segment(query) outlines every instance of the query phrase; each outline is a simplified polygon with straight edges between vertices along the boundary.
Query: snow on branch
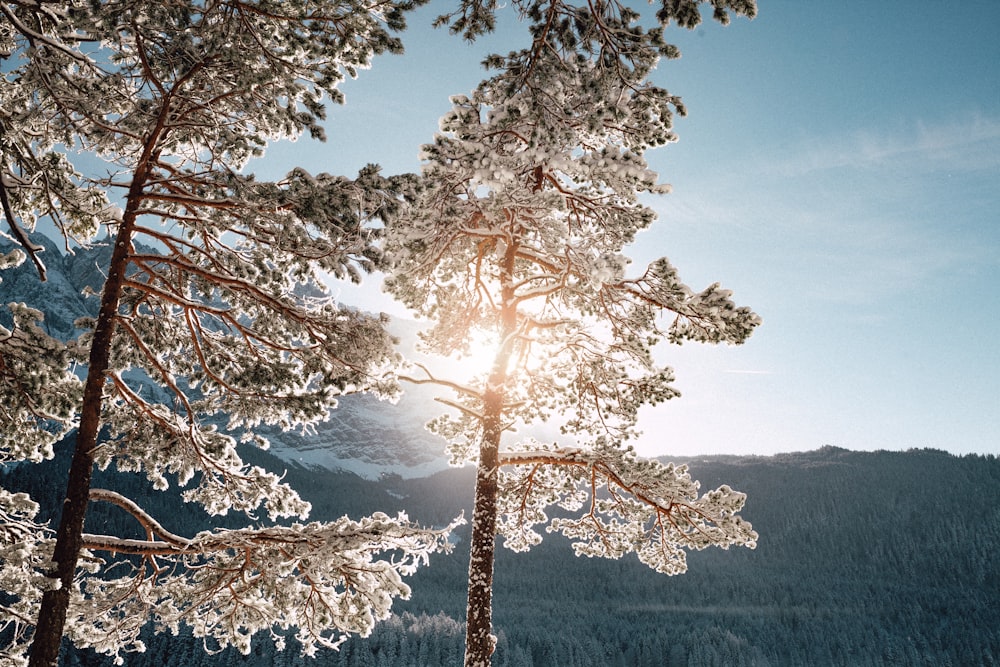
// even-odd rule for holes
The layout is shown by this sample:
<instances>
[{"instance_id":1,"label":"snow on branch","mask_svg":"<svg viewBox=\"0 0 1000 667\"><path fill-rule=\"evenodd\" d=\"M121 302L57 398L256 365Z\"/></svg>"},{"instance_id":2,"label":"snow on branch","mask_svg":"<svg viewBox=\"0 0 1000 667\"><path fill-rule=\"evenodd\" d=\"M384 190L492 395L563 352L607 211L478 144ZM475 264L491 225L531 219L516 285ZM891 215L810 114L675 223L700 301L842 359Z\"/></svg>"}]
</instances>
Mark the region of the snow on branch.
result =
<instances>
[{"instance_id":1,"label":"snow on branch","mask_svg":"<svg viewBox=\"0 0 1000 667\"><path fill-rule=\"evenodd\" d=\"M0 324L0 406L0 462L26 460L36 462L53 457L52 445L76 425L77 401L81 393L81 382L68 370L68 353L65 345L42 330L43 313L22 303L8 303L7 308L12 321L10 330Z\"/></svg>"},{"instance_id":2,"label":"snow on branch","mask_svg":"<svg viewBox=\"0 0 1000 667\"><path fill-rule=\"evenodd\" d=\"M162 540L180 550L190 545L189 541L166 530L159 523L132 500L116 492L104 489L90 489L89 498L93 501L103 501L116 505L130 514L141 524L147 535L147 542L152 540L154 535L159 535ZM98 539L103 536L85 536L83 541L88 542L88 537ZM96 546L88 546L86 548L101 548ZM129 553L127 550L121 549L122 552Z\"/></svg>"},{"instance_id":3,"label":"snow on branch","mask_svg":"<svg viewBox=\"0 0 1000 667\"><path fill-rule=\"evenodd\" d=\"M505 545L518 552L542 541L534 526L546 522L546 532L560 532L572 540L577 555L617 558L634 551L641 561L658 572L673 575L687 571L685 549L703 549L710 546L744 546L755 549L758 534L738 514L747 497L725 485L698 496L699 483L691 479L687 467L641 459L630 449L602 440L593 448L564 448L529 442L530 448L500 453L501 514L498 529L505 537ZM575 517L559 516L550 518L546 510L556 504L567 513L580 513Z\"/></svg>"},{"instance_id":4,"label":"snow on branch","mask_svg":"<svg viewBox=\"0 0 1000 667\"><path fill-rule=\"evenodd\" d=\"M676 318L669 328L668 337L671 342L680 343L686 340L708 343L722 343L739 344L745 341L762 321L749 307L737 307L732 298L732 292L715 283L697 294L681 281L676 270L665 257L651 263L643 275L637 279L621 281L613 286L606 286L602 291L602 302L610 319L626 319L620 314L632 308L635 302L676 313Z\"/></svg>"},{"instance_id":5,"label":"snow on branch","mask_svg":"<svg viewBox=\"0 0 1000 667\"><path fill-rule=\"evenodd\" d=\"M188 625L211 652L231 645L247 655L252 634L265 630L283 648L286 632L293 628L305 654L313 654L320 647L336 648L349 634L369 635L375 622L389 617L393 598L409 598L410 588L401 579L429 561L430 554L450 551L449 535L465 519L460 516L444 528L423 528L410 521L404 513L393 518L381 513L355 521L345 517L333 522L202 532L189 539L170 533L130 499L107 490L93 490L90 499L114 503L138 520L146 532L147 539L125 539L108 535L83 534L83 548L115 556L130 556L102 569L110 574L126 568L126 574L117 578L88 578L71 611L78 616L72 625L75 643L113 654L140 649L139 632L149 620L176 633L182 623Z\"/></svg>"},{"instance_id":6,"label":"snow on branch","mask_svg":"<svg viewBox=\"0 0 1000 667\"><path fill-rule=\"evenodd\" d=\"M2 160L3 154L0 150L0 206L15 240L27 254L36 268L40 281L45 282L47 278L46 266L38 255L45 248L32 242L16 220L7 192L7 180L6 169Z\"/></svg>"},{"instance_id":7,"label":"snow on branch","mask_svg":"<svg viewBox=\"0 0 1000 667\"><path fill-rule=\"evenodd\" d=\"M30 631L36 620L38 599L48 580L42 573L43 568L51 559L52 531L46 526L34 521L40 507L26 493L12 493L0 487L0 589L4 595L0 599L0 636L4 637L7 646L0 646L0 664L12 664L30 636Z\"/></svg>"}]
</instances>

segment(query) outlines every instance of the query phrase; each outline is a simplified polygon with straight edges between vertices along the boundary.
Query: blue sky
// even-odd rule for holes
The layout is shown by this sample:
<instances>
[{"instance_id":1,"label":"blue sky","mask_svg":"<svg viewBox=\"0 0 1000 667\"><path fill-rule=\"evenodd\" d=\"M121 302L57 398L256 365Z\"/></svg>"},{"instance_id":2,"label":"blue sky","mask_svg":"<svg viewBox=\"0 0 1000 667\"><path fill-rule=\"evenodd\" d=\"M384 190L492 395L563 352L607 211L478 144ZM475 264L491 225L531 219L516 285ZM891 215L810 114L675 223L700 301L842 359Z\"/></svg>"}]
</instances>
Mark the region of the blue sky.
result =
<instances>
[{"instance_id":1,"label":"blue sky","mask_svg":"<svg viewBox=\"0 0 1000 667\"><path fill-rule=\"evenodd\" d=\"M878 2L810 3L787 0L760 0L759 18L722 27L708 22L694 32L667 31L684 57L660 64L655 80L683 98L690 114L676 123L680 142L647 155L674 193L651 201L661 219L630 251L638 264L666 254L694 289L718 280L763 317L764 323L747 344L738 348L666 347L661 358L676 367L682 398L643 413L641 451L650 454L767 454L833 445L854 449L933 447L956 452L1000 453L1000 354L995 338L1000 320L1000 49L1000 2ZM349 172L370 161L382 164L387 172L416 171L419 145L431 139L450 95L468 92L483 76L478 64L484 52L520 47L525 35L508 8L498 34L474 46L428 27L441 2L413 16L403 57L382 57L356 81L346 83L347 105L331 109L327 144L308 141L274 147L257 170L273 176L298 163L314 171ZM362 293L345 291L342 298L397 312L370 283Z\"/></svg>"}]
</instances>

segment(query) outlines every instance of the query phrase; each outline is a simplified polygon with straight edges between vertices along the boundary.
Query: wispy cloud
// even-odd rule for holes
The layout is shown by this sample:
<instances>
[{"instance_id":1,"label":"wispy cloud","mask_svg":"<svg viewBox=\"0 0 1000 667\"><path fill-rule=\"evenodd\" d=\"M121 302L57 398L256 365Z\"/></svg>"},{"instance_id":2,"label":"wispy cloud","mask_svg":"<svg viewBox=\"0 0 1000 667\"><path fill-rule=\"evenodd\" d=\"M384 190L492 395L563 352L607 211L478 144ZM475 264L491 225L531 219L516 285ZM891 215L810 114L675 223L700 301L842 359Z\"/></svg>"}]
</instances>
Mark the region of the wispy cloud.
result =
<instances>
[{"instance_id":1,"label":"wispy cloud","mask_svg":"<svg viewBox=\"0 0 1000 667\"><path fill-rule=\"evenodd\" d=\"M888 131L867 128L835 136L828 136L793 145L785 159L779 159L770 165L783 175L808 173L812 171L845 168L878 168L894 164L918 169L922 172L943 170L970 171L1000 167L1000 118L975 115L936 124L919 121Z\"/></svg>"},{"instance_id":2,"label":"wispy cloud","mask_svg":"<svg viewBox=\"0 0 1000 667\"><path fill-rule=\"evenodd\" d=\"M664 220L638 239L635 256L639 263L663 254L671 255L690 285L719 280L734 288L767 318L767 310L809 301L837 306L896 307L926 299L962 298L970 286L994 280L998 272L997 180L1000 176L1000 116L970 115L934 124L915 122L883 131L871 128L818 139L766 143L754 152L734 151L727 160L716 163L708 177L689 179L670 196L651 202Z\"/></svg>"}]
</instances>

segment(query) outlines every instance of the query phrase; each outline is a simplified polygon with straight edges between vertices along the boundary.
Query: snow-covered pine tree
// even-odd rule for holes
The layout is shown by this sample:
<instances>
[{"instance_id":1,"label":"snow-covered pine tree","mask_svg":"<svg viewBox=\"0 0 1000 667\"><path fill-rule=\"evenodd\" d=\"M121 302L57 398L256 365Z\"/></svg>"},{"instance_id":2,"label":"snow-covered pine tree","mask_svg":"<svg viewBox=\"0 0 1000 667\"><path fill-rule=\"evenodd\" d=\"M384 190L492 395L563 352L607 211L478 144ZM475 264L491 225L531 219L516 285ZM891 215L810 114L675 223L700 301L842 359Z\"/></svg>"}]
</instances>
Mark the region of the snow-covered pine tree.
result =
<instances>
[{"instance_id":1,"label":"snow-covered pine tree","mask_svg":"<svg viewBox=\"0 0 1000 667\"><path fill-rule=\"evenodd\" d=\"M491 371L475 379L445 378L433 369L419 368L410 380L449 388L454 395L441 399L455 410L429 425L448 440L453 463L477 465L467 616L466 667L489 666L495 642L490 625L495 535L516 551L540 542L539 525L570 537L578 554L616 558L630 551L655 570L672 575L686 570L685 548L754 546L758 535L738 515L746 496L725 486L701 495L685 469L639 458L625 442L635 434L638 409L676 396L671 369L655 364L651 350L659 340L741 344L760 322L756 314L732 301L730 292L716 284L698 292L683 284L671 263L661 258L631 278L623 251L656 217L639 199L640 194L664 192L642 156L646 150L672 141L672 114L684 111L678 98L649 82L648 75L661 56L677 56L676 49L663 41L663 26L674 21L691 28L700 21L699 1L663 2L655 28L643 29L637 13L616 0L575 5L561 0L515 0L514 5L531 23L532 45L486 61L497 72L468 96L455 96L434 143L424 147L424 189L415 206L390 225L388 246L394 265L387 289L431 324L421 342L425 351L446 356L466 352L476 339L491 338L496 344ZM470 1L441 22L470 37L490 28L495 4ZM552 418L561 421L565 442L512 441L512 426ZM753 17L754 2L713 0L717 20L728 21L728 10ZM558 518L546 514L554 504L561 508Z\"/></svg>"},{"instance_id":2,"label":"snow-covered pine tree","mask_svg":"<svg viewBox=\"0 0 1000 667\"><path fill-rule=\"evenodd\" d=\"M236 447L241 440L267 446L254 432L259 424L306 428L326 416L340 394L366 390L392 395L393 347L380 319L337 305L326 293L324 274L355 279L382 261L370 220L391 220L409 180L385 178L372 166L353 179L293 171L281 182L258 182L242 168L273 139L322 134L323 96L339 100L337 85L380 52L397 51L408 0L258 0L62 2L7 0L0 2L0 190L4 221L21 248L0 259L0 268L31 259L45 280L43 259L27 234L44 218L64 236L67 249L95 243L105 229L112 249L96 319L81 324L88 332L64 346L37 327L40 304L11 304L13 328L0 331L0 461L30 461L51 455L53 443L74 428L76 446L56 535L33 523L38 506L22 494L0 493L0 628L11 641L2 651L3 662L44 667L55 666L61 638L111 654L141 649L137 630L151 618L163 630L187 623L210 646L248 648L251 633L296 628L306 651L335 643L346 633L369 633L375 620L388 616L391 599L410 592L401 577L447 545L447 530L422 529L401 516L212 532L184 538L167 532L132 499L89 487L94 465L144 472L159 488L187 487L183 496L215 513L266 511L270 518L306 516L309 506L274 474L244 463ZM91 501L113 502L143 525L146 540L83 534L84 515Z\"/></svg>"}]
</instances>

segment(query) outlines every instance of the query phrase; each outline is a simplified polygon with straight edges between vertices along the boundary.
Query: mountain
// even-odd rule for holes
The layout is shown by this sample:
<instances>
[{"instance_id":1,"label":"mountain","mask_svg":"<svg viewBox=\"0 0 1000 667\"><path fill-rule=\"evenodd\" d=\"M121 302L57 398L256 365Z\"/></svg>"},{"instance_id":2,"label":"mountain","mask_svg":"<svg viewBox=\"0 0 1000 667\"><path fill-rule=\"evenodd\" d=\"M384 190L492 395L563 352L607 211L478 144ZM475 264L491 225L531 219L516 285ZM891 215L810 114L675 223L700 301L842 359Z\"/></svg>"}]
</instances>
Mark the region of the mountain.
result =
<instances>
[{"instance_id":1,"label":"mountain","mask_svg":"<svg viewBox=\"0 0 1000 667\"><path fill-rule=\"evenodd\" d=\"M84 296L85 289L98 289L103 282L102 267L107 266L110 256L110 248L105 244L97 244L91 249L65 255L48 236L34 233L31 240L45 249L39 254L47 268L47 282L41 282L33 265L27 261L17 267L0 272L0 304L23 302L45 312L44 327L50 335L64 341L79 334L72 324L78 317L95 315L99 304L96 296ZM5 309L0 307L0 324L9 325L10 319ZM0 244L0 254L5 254L12 249L10 245Z\"/></svg>"},{"instance_id":2,"label":"mountain","mask_svg":"<svg viewBox=\"0 0 1000 667\"><path fill-rule=\"evenodd\" d=\"M426 475L446 467L443 441L423 429L423 422L441 409L427 393L417 390L407 392L397 404L381 402L369 395L344 396L326 421L317 425L314 433L284 432L277 429L262 429L262 433L271 441L271 451L291 465L346 470L368 477L390 474L409 476ZM65 254L47 235L33 234L31 239L44 248L41 256L47 267L49 279L42 283L30 262L0 273L0 325L9 326L11 320L5 306L11 302L23 302L44 312L44 328L53 337L66 341L81 333L73 324L79 317L95 317L99 304L98 295L103 283L103 268L109 264L110 246L106 242ZM401 336L412 341L415 328L412 323L400 322L398 328ZM9 252L12 246L0 244L0 255Z\"/></svg>"},{"instance_id":3,"label":"mountain","mask_svg":"<svg viewBox=\"0 0 1000 667\"><path fill-rule=\"evenodd\" d=\"M348 471L370 479L389 474L418 478L448 467L443 455L444 442L422 427L427 418L427 396L406 395L395 405L381 401L369 395L342 397L337 408L330 411L328 420L316 425L315 432L306 434L296 431L283 433L274 429L261 430L271 441L271 452L288 463L299 466Z\"/></svg>"},{"instance_id":4,"label":"mountain","mask_svg":"<svg viewBox=\"0 0 1000 667\"><path fill-rule=\"evenodd\" d=\"M615 560L576 558L565 539L547 534L542 544L521 555L499 549L495 582L496 667L594 667L866 665L948 665L966 667L1000 664L1000 460L993 456L954 456L941 451L853 452L825 446L821 450L764 457L701 457L687 462L706 488L725 482L749 493L743 514L761 534L757 550L708 550L689 554L689 572L675 577L660 576L631 557ZM468 557L466 526L452 555L436 556L409 579L413 599L396 603L394 618L378 626L371 638L353 638L338 652L325 652L313 659L301 658L293 643L280 654L265 637L255 642L251 656L205 654L199 639L150 634L147 653L128 656L128 667L206 667L224 665L311 667L432 667L460 664ZM367 480L347 473L294 467L285 478L314 505L313 519L404 510L424 524L439 524L470 508L474 479L472 469L449 469L424 478ZM142 493L139 476L98 474L97 484L121 484L154 515L170 519L169 530L188 535L203 527L204 517L172 493ZM12 490L28 490L52 511L60 505L50 482L69 461L65 445L55 461L0 472L0 484ZM110 661L89 652L68 652L64 666L108 667ZM88 520L96 526L126 519L99 503ZM261 451L257 463L271 467L285 464Z\"/></svg>"}]
</instances>

